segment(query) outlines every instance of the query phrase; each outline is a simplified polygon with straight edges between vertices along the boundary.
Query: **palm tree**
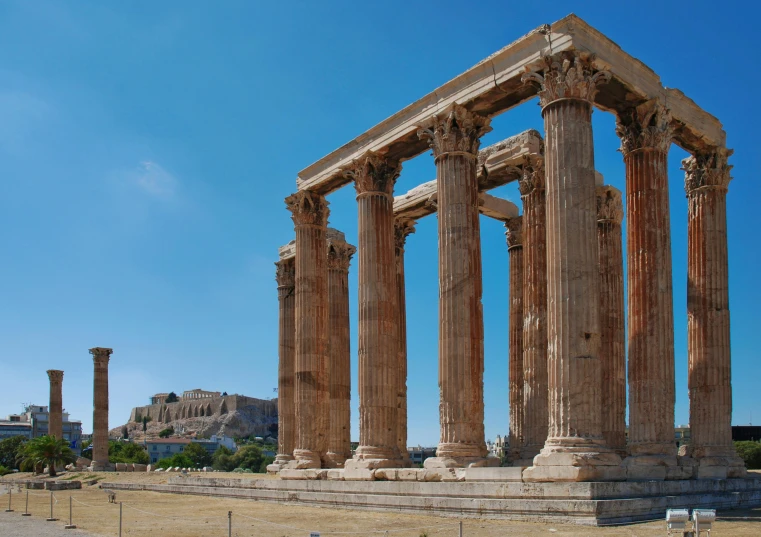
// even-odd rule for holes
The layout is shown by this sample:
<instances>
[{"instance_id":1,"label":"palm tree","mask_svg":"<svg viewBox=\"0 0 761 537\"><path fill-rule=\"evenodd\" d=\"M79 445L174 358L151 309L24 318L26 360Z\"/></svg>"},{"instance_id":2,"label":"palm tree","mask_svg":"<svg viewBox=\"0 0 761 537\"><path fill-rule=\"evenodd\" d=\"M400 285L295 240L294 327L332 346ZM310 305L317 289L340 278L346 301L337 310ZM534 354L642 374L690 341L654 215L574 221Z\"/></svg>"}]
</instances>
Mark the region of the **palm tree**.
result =
<instances>
[{"instance_id":1,"label":"palm tree","mask_svg":"<svg viewBox=\"0 0 761 537\"><path fill-rule=\"evenodd\" d=\"M54 436L47 436L47 435L29 440L22 449L20 457L22 464L27 464L32 465L36 468L40 465L47 464L50 477L55 477L56 473L55 469L57 465L61 467L76 460L76 456L69 446L69 442L64 439L57 440Z\"/></svg>"}]
</instances>

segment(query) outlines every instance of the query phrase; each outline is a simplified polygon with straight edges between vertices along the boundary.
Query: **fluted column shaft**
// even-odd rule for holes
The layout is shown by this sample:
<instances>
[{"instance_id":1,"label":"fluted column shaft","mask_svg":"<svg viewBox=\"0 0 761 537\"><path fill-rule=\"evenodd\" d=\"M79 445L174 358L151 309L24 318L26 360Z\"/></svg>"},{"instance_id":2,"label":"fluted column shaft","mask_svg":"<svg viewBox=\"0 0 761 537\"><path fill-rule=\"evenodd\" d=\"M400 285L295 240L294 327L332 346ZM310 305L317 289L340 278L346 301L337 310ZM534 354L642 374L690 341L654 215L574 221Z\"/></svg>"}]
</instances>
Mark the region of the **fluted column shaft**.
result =
<instances>
[{"instance_id":1,"label":"fluted column shaft","mask_svg":"<svg viewBox=\"0 0 761 537\"><path fill-rule=\"evenodd\" d=\"M357 160L347 173L354 179L357 195L358 214L359 288L358 350L359 368L360 438L355 458L367 467L393 467L401 464L398 446L398 315L393 203L393 186L400 170L399 164L370 153Z\"/></svg>"},{"instance_id":2,"label":"fluted column shaft","mask_svg":"<svg viewBox=\"0 0 761 537\"><path fill-rule=\"evenodd\" d=\"M276 262L277 274L279 309L279 342L278 395L278 452L275 463L281 465L293 459L293 453L295 446L295 380L294 376L295 356L295 257Z\"/></svg>"},{"instance_id":3,"label":"fluted column shaft","mask_svg":"<svg viewBox=\"0 0 761 537\"><path fill-rule=\"evenodd\" d=\"M418 134L430 140L434 155L437 171L440 300L439 305L439 372L441 436L436 458L426 460L426 466L460 466L476 463L486 455L484 432L483 375L484 368L481 255L476 164L480 137L489 130L489 120L454 104L431 119Z\"/></svg>"},{"instance_id":4,"label":"fluted column shaft","mask_svg":"<svg viewBox=\"0 0 761 537\"><path fill-rule=\"evenodd\" d=\"M675 393L672 275L667 157L671 139L670 115L667 109L654 100L626 113L619 114L617 130L621 138L626 170L626 190L628 306L628 339L629 425L628 448L631 456L627 461L630 478L664 479L669 468L676 465L676 448L674 440L674 415Z\"/></svg>"},{"instance_id":5,"label":"fluted column shaft","mask_svg":"<svg viewBox=\"0 0 761 537\"><path fill-rule=\"evenodd\" d=\"M624 280L623 268L622 233L621 225L623 214L621 192L609 186L597 186L597 202L600 293L601 356L602 380L601 388L602 432L608 446L624 456L626 451L625 417L626 411Z\"/></svg>"},{"instance_id":6,"label":"fluted column shaft","mask_svg":"<svg viewBox=\"0 0 761 537\"><path fill-rule=\"evenodd\" d=\"M351 389L350 341L349 297L348 278L350 260L356 249L342 240L329 240L328 254L329 323L330 343L330 427L327 445L327 467L342 467L345 461L351 457L350 399Z\"/></svg>"},{"instance_id":7,"label":"fluted column shaft","mask_svg":"<svg viewBox=\"0 0 761 537\"><path fill-rule=\"evenodd\" d=\"M692 456L699 461L698 478L740 477L745 475L744 465L737 455L732 441L731 430L732 405L729 295L726 200L731 167L726 161L733 151L717 149L713 152L695 155L684 160L688 206L688 384L690 400L690 423Z\"/></svg>"},{"instance_id":8,"label":"fluted column shaft","mask_svg":"<svg viewBox=\"0 0 761 537\"><path fill-rule=\"evenodd\" d=\"M50 386L49 409L48 435L53 436L59 440L63 438L62 411L63 411L62 402L62 384L64 372L59 370L47 370Z\"/></svg>"},{"instance_id":9,"label":"fluted column shaft","mask_svg":"<svg viewBox=\"0 0 761 537\"><path fill-rule=\"evenodd\" d=\"M409 465L409 454L407 448L408 431L407 426L407 373L408 369L407 358L406 297L404 256L406 237L414 231L415 220L398 217L395 221L395 236L396 270L399 339L398 362L397 368L398 374L398 426L397 441L401 456L405 466Z\"/></svg>"},{"instance_id":10,"label":"fluted column shaft","mask_svg":"<svg viewBox=\"0 0 761 537\"><path fill-rule=\"evenodd\" d=\"M324 196L310 191L301 191L285 199L288 209L292 212L296 235L295 288L295 358L296 442L294 454L296 468L320 468L326 449L326 439L329 427L329 394L328 331L327 256L326 227L329 211Z\"/></svg>"},{"instance_id":11,"label":"fluted column shaft","mask_svg":"<svg viewBox=\"0 0 761 537\"><path fill-rule=\"evenodd\" d=\"M600 394L601 386L598 259L594 156L591 116L596 84L609 77L604 73L595 73L589 57L571 52L545 58L544 72L524 75L524 79L541 83L539 94L546 132L545 145L547 241L548 365L549 411L548 437L542 451L534 459L533 466L524 471L524 481L577 481L623 479L619 456L604 446L601 430Z\"/></svg>"},{"instance_id":12,"label":"fluted column shaft","mask_svg":"<svg viewBox=\"0 0 761 537\"><path fill-rule=\"evenodd\" d=\"M94 402L92 448L92 464L94 468L104 469L109 465L108 451L108 422L109 402L108 379L108 366L112 349L95 347L88 351L93 355L94 369Z\"/></svg>"},{"instance_id":13,"label":"fluted column shaft","mask_svg":"<svg viewBox=\"0 0 761 537\"><path fill-rule=\"evenodd\" d=\"M509 423L508 440L509 449L508 458L512 461L519 459L524 437L524 277L523 216L511 219L506 222L509 263L509 344L508 367Z\"/></svg>"},{"instance_id":14,"label":"fluted column shaft","mask_svg":"<svg viewBox=\"0 0 761 537\"><path fill-rule=\"evenodd\" d=\"M523 334L523 372L524 378L523 405L524 409L523 442L520 453L521 465L533 459L545 444L548 434L548 379L547 360L548 346L547 323L547 232L545 180L543 162L526 160L522 169L523 174L519 183L523 205L523 257L524 261Z\"/></svg>"}]
</instances>

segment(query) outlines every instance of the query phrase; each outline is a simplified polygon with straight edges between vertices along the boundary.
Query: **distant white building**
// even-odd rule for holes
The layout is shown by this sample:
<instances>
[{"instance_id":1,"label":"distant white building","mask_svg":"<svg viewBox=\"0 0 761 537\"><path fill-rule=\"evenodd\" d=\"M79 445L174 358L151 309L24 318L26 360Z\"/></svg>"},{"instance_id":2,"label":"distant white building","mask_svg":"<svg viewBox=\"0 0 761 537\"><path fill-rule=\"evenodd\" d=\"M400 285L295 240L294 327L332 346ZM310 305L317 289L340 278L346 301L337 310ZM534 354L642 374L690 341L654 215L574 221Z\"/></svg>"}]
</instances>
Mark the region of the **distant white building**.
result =
<instances>
[{"instance_id":1,"label":"distant white building","mask_svg":"<svg viewBox=\"0 0 761 537\"><path fill-rule=\"evenodd\" d=\"M0 440L16 436L23 436L30 439L48 435L49 411L48 406L38 405L27 405L22 414L11 414L4 420L0 420ZM68 412L62 412L63 428L63 438L69 442L71 448L77 455L81 455L82 431L81 420L70 420Z\"/></svg>"}]
</instances>

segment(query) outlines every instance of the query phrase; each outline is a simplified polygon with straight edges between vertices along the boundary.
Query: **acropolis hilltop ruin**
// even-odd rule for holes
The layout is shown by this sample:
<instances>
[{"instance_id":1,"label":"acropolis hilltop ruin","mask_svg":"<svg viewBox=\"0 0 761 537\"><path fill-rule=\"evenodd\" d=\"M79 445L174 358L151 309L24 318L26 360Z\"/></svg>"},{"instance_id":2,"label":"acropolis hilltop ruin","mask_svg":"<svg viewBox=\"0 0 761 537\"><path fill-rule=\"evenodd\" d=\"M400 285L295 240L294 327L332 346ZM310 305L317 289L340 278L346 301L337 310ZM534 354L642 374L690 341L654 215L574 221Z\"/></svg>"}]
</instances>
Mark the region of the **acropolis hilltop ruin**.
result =
<instances>
[{"instance_id":1,"label":"acropolis hilltop ruin","mask_svg":"<svg viewBox=\"0 0 761 537\"><path fill-rule=\"evenodd\" d=\"M482 507L505 516L548 512L544 507L509 504L551 494L590 501L590 513L568 513L556 505L554 514L600 522L645 519L663 502L697 501L691 494L725 506L761 503L761 480L749 478L732 445L726 199L731 167L722 124L678 90L665 88L652 70L574 15L534 30L298 173L297 191L285 200L295 226L295 241L281 248L276 274L280 301L279 454L270 471L280 474L283 490L299 490L299 480L326 481L321 492L336 501L337 493L381 494L379 485L361 481L388 481L384 494L414 495L408 481L481 482L483 502L496 500L487 482L515 483L501 507ZM410 469L407 457L405 267L405 240L420 218L438 214L440 440L435 458L426 460L425 469ZM498 460L487 458L484 433L482 271L479 213L505 222L509 255L509 358L510 467L492 467ZM688 212L688 335L691 444L677 453L674 441L674 334L667 154L672 142L692 154L682 162ZM626 172L625 193L605 184L595 170L591 116L594 108L615 114ZM348 269L355 253L358 278L359 445L352 457L349 442L349 362ZM481 150L480 143L493 117L538 96L545 132L525 131ZM328 194L348 185L357 189L358 245L348 245L341 232L328 228ZM437 178L404 194L393 191L405 161L431 149ZM487 194L488 190L518 180L522 207ZM621 497L637 502L602 508L593 502ZM572 485L561 494L553 487L560 482L591 482L590 486ZM624 309L624 258L627 265L628 309ZM373 508L394 507L389 500L367 500ZM451 497L455 492L431 488L426 495ZM629 431L625 436L627 370ZM631 487L631 481L648 481L647 488ZM627 234L624 252L621 225L625 218ZM441 500L440 512L457 511ZM591 486L602 481L616 482L605 488Z\"/></svg>"}]
</instances>

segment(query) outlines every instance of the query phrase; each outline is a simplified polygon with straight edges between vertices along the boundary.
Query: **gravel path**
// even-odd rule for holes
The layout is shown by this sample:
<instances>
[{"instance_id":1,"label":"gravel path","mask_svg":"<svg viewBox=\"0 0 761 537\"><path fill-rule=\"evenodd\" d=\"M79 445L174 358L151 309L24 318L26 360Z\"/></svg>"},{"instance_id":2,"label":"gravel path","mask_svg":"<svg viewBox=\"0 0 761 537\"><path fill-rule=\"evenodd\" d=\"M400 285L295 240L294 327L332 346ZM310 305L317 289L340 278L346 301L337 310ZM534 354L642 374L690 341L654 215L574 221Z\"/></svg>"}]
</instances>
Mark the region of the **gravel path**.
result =
<instances>
[{"instance_id":1,"label":"gravel path","mask_svg":"<svg viewBox=\"0 0 761 537\"><path fill-rule=\"evenodd\" d=\"M48 522L38 517L22 517L20 512L6 513L3 509L0 513L0 536L15 537L71 537L75 536L88 537L93 536L93 534L79 530L64 530L64 521Z\"/></svg>"}]
</instances>

